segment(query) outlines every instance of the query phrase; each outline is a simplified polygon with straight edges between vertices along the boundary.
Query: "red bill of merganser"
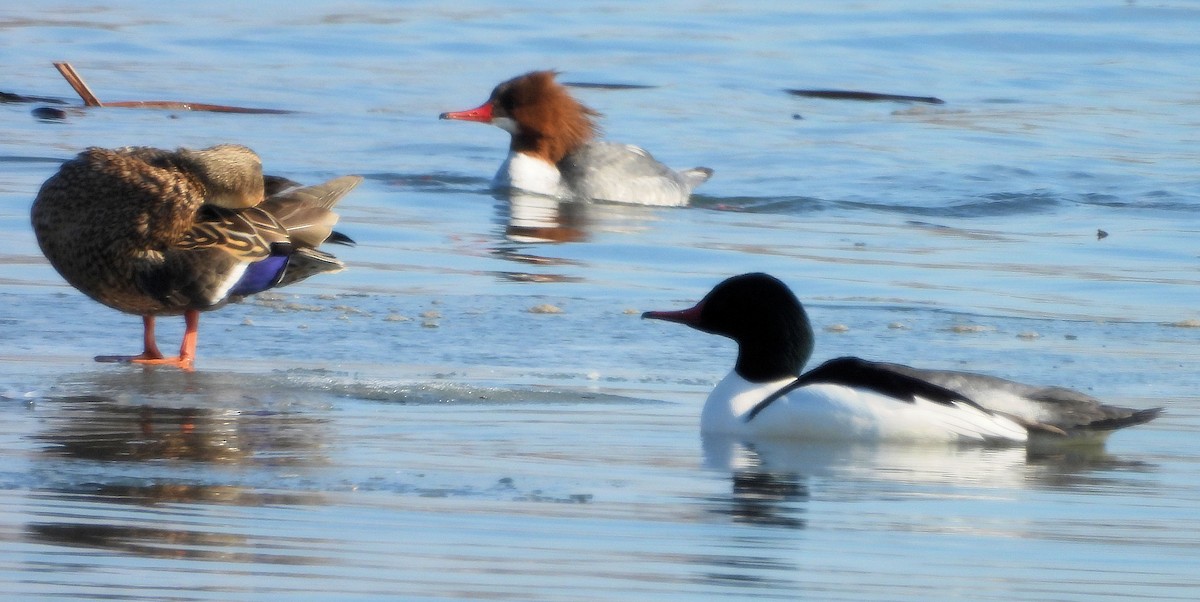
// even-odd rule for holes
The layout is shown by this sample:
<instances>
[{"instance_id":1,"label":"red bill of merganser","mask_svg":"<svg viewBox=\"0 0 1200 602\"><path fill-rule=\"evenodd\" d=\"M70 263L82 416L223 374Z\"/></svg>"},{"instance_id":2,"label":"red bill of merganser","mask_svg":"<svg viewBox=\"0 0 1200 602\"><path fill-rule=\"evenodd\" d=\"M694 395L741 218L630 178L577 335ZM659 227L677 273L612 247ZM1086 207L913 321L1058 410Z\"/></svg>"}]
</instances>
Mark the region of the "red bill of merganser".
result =
<instances>
[{"instance_id":1,"label":"red bill of merganser","mask_svg":"<svg viewBox=\"0 0 1200 602\"><path fill-rule=\"evenodd\" d=\"M499 84L485 103L474 109L442 113L440 119L472 121L495 125L512 134L509 154L494 178L494 186L563 198L569 197L658 206L686 206L692 190L710 177L713 170L702 167L676 171L655 160L647 151L635 146L597 141L598 128L593 118L600 114L575 100L557 80L555 71L534 71Z\"/></svg>"},{"instance_id":2,"label":"red bill of merganser","mask_svg":"<svg viewBox=\"0 0 1200 602\"><path fill-rule=\"evenodd\" d=\"M690 310L645 312L642 317L681 323L701 331L734 339L739 349L734 370L712 390L702 412L702 432L710 434L831 441L877 442L881 441L1023 443L1033 438L1101 442L1114 430L1151 421L1162 408L1141 410L1105 405L1083 393L1058 387L1038 387L969 372L927 370L848 357L833 359L802 375L801 371L813 350L813 332L804 308L786 284L767 274L751 273L725 279Z\"/></svg>"}]
</instances>

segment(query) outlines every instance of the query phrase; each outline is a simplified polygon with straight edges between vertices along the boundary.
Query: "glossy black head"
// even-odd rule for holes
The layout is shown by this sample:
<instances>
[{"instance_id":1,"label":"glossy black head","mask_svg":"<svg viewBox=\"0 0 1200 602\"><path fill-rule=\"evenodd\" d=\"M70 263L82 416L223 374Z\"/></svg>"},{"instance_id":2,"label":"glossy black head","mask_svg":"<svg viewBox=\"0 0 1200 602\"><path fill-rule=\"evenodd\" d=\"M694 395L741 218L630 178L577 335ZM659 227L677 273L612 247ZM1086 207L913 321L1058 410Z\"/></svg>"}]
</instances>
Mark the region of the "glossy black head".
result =
<instances>
[{"instance_id":1,"label":"glossy black head","mask_svg":"<svg viewBox=\"0 0 1200 602\"><path fill-rule=\"evenodd\" d=\"M800 302L783 282L767 274L751 273L729 278L716 286L694 307L683 311L645 312L642 317L682 323L704 332L729 337L739 344L739 353L735 370L746 379L758 382L798 375L812 353L813 335L808 318Z\"/></svg>"}]
</instances>

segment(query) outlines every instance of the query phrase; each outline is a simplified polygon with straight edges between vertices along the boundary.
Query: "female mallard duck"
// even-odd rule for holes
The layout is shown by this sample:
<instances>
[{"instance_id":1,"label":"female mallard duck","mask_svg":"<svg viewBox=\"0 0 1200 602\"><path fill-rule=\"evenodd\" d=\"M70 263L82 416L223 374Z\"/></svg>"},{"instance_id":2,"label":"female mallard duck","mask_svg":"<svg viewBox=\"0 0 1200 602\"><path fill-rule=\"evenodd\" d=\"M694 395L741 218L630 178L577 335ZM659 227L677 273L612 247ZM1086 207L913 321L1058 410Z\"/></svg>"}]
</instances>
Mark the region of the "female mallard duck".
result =
<instances>
[{"instance_id":1,"label":"female mallard duck","mask_svg":"<svg viewBox=\"0 0 1200 602\"><path fill-rule=\"evenodd\" d=\"M55 269L73 286L95 300L114 309L144 316L144 352L137 356L99 356L97 360L173 365L190 371L194 362L199 313L265 290L294 283L317 273L343 269L343 262L315 248L324 242L353 242L332 229L338 218L331 208L362 179L356 176L340 177L316 186L298 187L283 178L264 177L259 156L242 145L221 145L201 150L180 149L173 151L144 147L114 149L90 148L68 161L42 187L32 207L32 223L40 247ZM178 357L164 357L157 347L154 334L155 315L185 316L186 329Z\"/></svg>"}]
</instances>

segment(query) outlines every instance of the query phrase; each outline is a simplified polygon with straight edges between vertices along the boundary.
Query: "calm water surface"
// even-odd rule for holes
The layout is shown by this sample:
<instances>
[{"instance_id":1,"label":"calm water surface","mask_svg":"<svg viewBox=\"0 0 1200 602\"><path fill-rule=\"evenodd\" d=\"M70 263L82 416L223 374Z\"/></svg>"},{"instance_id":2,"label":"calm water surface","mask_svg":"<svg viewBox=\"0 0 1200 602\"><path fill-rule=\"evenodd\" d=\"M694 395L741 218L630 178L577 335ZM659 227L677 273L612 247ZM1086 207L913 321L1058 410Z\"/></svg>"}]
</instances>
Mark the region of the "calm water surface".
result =
<instances>
[{"instance_id":1,"label":"calm water surface","mask_svg":"<svg viewBox=\"0 0 1200 602\"><path fill-rule=\"evenodd\" d=\"M170 100L294 110L295 114L254 116L125 109L74 110L57 123L34 119L36 104L0 104L0 560L2 591L18 600L456 599L1193 600L1200 594L1200 443L1198 263L1200 80L1200 8L1191 2L767 3L755 8L699 2L510 5L484 0L461 3L319 2L206 3L202 6L54 1L0 8L0 91L76 100L49 63L69 59L102 100ZM309 183L351 172L368 178L341 206L342 228L360 244L337 251L351 269L203 316L196 374L92 363L92 355L136 351L140 321L96 305L65 285L40 255L27 222L30 201L59 163L88 145L203 146L236 141L257 149L269 171ZM724 276L767 270L793 285L818 326L817 360L849 354L1075 387L1124 406L1168 408L1157 422L1116 434L1105 450L825 447L700 439L696 422L704 395L732 364L732 344L669 324L640 322L640 311L689 306ZM580 87L575 94L603 113L608 138L643 145L671 166L709 165L716 173L686 210L567 204L494 197L487 186L506 149L506 133L474 124L438 122L438 112L478 105L496 82L534 68L560 68L562 81L633 87ZM853 90L940 97L945 104L836 101L789 96L796 88ZM181 323L160 320L163 348L177 344Z\"/></svg>"}]
</instances>

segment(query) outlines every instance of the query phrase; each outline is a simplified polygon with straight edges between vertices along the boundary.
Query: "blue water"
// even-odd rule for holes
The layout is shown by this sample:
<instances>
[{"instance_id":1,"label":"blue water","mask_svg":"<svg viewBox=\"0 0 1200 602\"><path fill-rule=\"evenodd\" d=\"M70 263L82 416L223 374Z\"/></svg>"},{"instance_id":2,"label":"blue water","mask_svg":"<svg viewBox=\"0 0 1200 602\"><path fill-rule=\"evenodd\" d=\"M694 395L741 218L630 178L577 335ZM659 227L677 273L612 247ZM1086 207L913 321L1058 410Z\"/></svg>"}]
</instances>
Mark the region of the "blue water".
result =
<instances>
[{"instance_id":1,"label":"blue water","mask_svg":"<svg viewBox=\"0 0 1200 602\"><path fill-rule=\"evenodd\" d=\"M0 7L0 91L67 99L67 118L46 123L30 113L42 104L0 104L0 532L0 587L17 600L452 599L1195 600L1200 479L1198 208L1200 7L1190 2L987 2L611 3L219 2L196 4L54 2ZM349 269L203 316L196 374L92 363L93 355L137 352L141 321L95 304L67 286L42 258L28 224L29 203L60 162L87 146L205 146L228 141L251 146L270 172L308 183L352 172L367 178L340 206L341 228L360 244L335 251ZM1158 421L1116 434L1103 452L1030 455L1019 449L753 446L698 437L702 398L732 364L732 344L670 324L638 320L641 310L685 308L726 275L763 269L791 283L817 325L816 361L851 354L1077 388L1119 405L1168 409ZM563 82L633 86L575 88L577 97L601 112L607 138L644 146L673 167L709 166L716 172L685 209L510 203L487 189L508 141L498 128L436 120L439 112L479 105L498 81L536 68L559 68ZM50 62L69 60L103 101L168 100L294 110L281 116L128 109L82 109ZM785 89L844 89L942 98L944 105L801 98ZM183 325L160 319L160 345L172 349Z\"/></svg>"}]
</instances>

